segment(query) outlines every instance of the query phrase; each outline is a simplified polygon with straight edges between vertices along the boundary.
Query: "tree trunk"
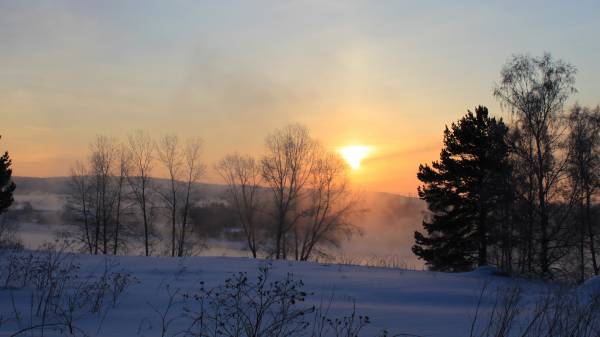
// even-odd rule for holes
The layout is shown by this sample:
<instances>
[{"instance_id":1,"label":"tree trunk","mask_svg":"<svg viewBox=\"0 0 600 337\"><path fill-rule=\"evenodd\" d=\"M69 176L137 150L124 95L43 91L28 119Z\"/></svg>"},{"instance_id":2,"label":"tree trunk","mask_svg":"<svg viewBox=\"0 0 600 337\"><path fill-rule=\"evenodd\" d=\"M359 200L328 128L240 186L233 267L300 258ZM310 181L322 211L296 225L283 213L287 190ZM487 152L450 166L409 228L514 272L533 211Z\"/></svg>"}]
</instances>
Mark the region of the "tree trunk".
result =
<instances>
[{"instance_id":1,"label":"tree trunk","mask_svg":"<svg viewBox=\"0 0 600 337\"><path fill-rule=\"evenodd\" d=\"M579 226L579 249L580 277L579 281L582 283L585 279L585 227L586 217L584 214L584 206L582 198L580 198L580 208L579 219L580 217Z\"/></svg>"},{"instance_id":2,"label":"tree trunk","mask_svg":"<svg viewBox=\"0 0 600 337\"><path fill-rule=\"evenodd\" d=\"M479 241L478 258L478 266L487 266L487 227L486 220L487 222L486 211L484 207L480 207L479 220L477 231L478 241Z\"/></svg>"},{"instance_id":3,"label":"tree trunk","mask_svg":"<svg viewBox=\"0 0 600 337\"><path fill-rule=\"evenodd\" d=\"M115 223L114 245L113 250L113 255L117 255L118 251L118 241L120 226L121 201L122 197L122 190L123 180L124 179L120 178L119 183L117 198L116 212Z\"/></svg>"},{"instance_id":4,"label":"tree trunk","mask_svg":"<svg viewBox=\"0 0 600 337\"><path fill-rule=\"evenodd\" d=\"M95 227L94 248L94 255L98 254L99 247L100 225L100 205L99 207L100 200L99 189L96 182L96 206L95 223Z\"/></svg>"},{"instance_id":5,"label":"tree trunk","mask_svg":"<svg viewBox=\"0 0 600 337\"><path fill-rule=\"evenodd\" d=\"M591 214L591 191L587 190L586 197L586 220L588 232L590 243L590 250L593 267L595 276L600 274L600 273L595 250L595 237L593 229Z\"/></svg>"},{"instance_id":6,"label":"tree trunk","mask_svg":"<svg viewBox=\"0 0 600 337\"><path fill-rule=\"evenodd\" d=\"M172 215L172 250L172 257L176 256L175 255L176 245L176 219L175 221L176 215L176 211L174 207L173 206Z\"/></svg>"},{"instance_id":7,"label":"tree trunk","mask_svg":"<svg viewBox=\"0 0 600 337\"><path fill-rule=\"evenodd\" d=\"M85 232L88 248L89 246L89 253L92 254L93 252L93 248L91 238L89 232L89 220L88 213L86 205L86 198L87 197L83 196L83 205L84 220Z\"/></svg>"},{"instance_id":8,"label":"tree trunk","mask_svg":"<svg viewBox=\"0 0 600 337\"><path fill-rule=\"evenodd\" d=\"M536 137L536 142L538 171L537 173L538 193L540 216L540 232L541 232L539 261L541 270L541 274L545 277L549 276L548 247L549 246L548 239L548 233L547 233L549 221L547 212L546 197L546 193L544 185L545 172L544 169L544 163L541 146L541 141L540 137Z\"/></svg>"},{"instance_id":9,"label":"tree trunk","mask_svg":"<svg viewBox=\"0 0 600 337\"><path fill-rule=\"evenodd\" d=\"M103 253L106 255L108 252L108 240L107 235L108 219L108 215L106 201L106 177L103 177L102 192L102 209L103 231Z\"/></svg>"},{"instance_id":10,"label":"tree trunk","mask_svg":"<svg viewBox=\"0 0 600 337\"><path fill-rule=\"evenodd\" d=\"M281 259L283 255L282 252L282 247L283 231L284 221L283 219L282 212L280 211L278 223L276 230L276 248L275 246L276 259Z\"/></svg>"},{"instance_id":11,"label":"tree trunk","mask_svg":"<svg viewBox=\"0 0 600 337\"><path fill-rule=\"evenodd\" d=\"M187 185L185 202L182 217L182 225L179 242L177 255L181 257L183 256L185 247L185 240L187 223L189 208L191 190L192 180L191 173Z\"/></svg>"},{"instance_id":12,"label":"tree trunk","mask_svg":"<svg viewBox=\"0 0 600 337\"><path fill-rule=\"evenodd\" d=\"M145 182L142 182L142 192L141 190L142 195L141 197L143 221L144 225L145 245L145 255L149 257L149 235L148 226L147 211L146 207L145 186Z\"/></svg>"},{"instance_id":13,"label":"tree trunk","mask_svg":"<svg viewBox=\"0 0 600 337\"><path fill-rule=\"evenodd\" d=\"M176 229L177 207L177 199L175 183L175 178L172 173L171 176L171 182L172 202L171 207L172 207L171 211L172 231L172 245L171 249L172 257L174 257L176 252Z\"/></svg>"}]
</instances>

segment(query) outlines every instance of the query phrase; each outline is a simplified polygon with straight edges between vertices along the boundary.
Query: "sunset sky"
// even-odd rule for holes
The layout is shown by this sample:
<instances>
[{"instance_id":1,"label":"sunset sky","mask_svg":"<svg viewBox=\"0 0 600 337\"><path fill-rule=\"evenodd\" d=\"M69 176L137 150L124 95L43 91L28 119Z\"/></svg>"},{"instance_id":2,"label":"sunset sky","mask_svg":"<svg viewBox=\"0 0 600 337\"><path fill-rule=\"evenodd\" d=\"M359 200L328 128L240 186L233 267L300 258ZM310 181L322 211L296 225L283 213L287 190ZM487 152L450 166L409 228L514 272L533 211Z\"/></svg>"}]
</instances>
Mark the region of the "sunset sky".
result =
<instances>
[{"instance_id":1,"label":"sunset sky","mask_svg":"<svg viewBox=\"0 0 600 337\"><path fill-rule=\"evenodd\" d=\"M209 167L229 151L260 155L266 134L295 121L304 125L331 150L350 145L366 146L371 149L359 168L353 171L353 180L364 189L414 195L417 187L416 172L418 165L435 159L439 153L443 127L479 104L488 106L492 113L506 117L492 95L492 87L504 62L514 53L538 55L546 51L577 66L577 93L571 101L591 106L600 103L600 1L411 1L237 1L0 1L0 149L10 150L16 176L65 176L75 160L85 158L89 142L99 133L123 139L134 129L146 129L156 136L176 132L180 137L199 136L204 140L204 159ZM204 181L219 181L211 170Z\"/></svg>"}]
</instances>

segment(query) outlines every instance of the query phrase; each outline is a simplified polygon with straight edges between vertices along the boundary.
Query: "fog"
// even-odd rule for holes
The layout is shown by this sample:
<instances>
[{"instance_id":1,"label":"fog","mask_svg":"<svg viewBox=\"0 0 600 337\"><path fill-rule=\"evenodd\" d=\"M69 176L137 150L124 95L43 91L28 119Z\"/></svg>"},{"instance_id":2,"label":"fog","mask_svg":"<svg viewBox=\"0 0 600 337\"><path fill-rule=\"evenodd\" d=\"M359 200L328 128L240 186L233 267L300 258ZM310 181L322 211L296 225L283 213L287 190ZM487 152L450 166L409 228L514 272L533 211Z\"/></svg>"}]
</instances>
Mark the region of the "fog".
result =
<instances>
[{"instance_id":1,"label":"fog","mask_svg":"<svg viewBox=\"0 0 600 337\"><path fill-rule=\"evenodd\" d=\"M360 212L351 218L352 223L358 227L358 232L343 243L339 249L331 249L327 251L336 262L364 264L377 264L388 263L405 267L420 269L423 265L411 252L414 231L420 228L423 215L426 210L425 203L418 199L388 193L366 192L361 194ZM11 209L13 213L28 208L30 213L20 215L18 234L26 248L35 249L47 242L53 242L60 232L73 232L76 228L70 225L62 215L67 198L68 178L28 178L16 177L15 181L19 187L15 194L15 202ZM249 256L249 252L245 250L242 242L211 238L204 241L202 246L197 249L196 254L211 256ZM199 184L199 191L205 204L219 200L223 194L224 185ZM137 254L134 249L129 254ZM157 247L156 252L163 248Z\"/></svg>"}]
</instances>

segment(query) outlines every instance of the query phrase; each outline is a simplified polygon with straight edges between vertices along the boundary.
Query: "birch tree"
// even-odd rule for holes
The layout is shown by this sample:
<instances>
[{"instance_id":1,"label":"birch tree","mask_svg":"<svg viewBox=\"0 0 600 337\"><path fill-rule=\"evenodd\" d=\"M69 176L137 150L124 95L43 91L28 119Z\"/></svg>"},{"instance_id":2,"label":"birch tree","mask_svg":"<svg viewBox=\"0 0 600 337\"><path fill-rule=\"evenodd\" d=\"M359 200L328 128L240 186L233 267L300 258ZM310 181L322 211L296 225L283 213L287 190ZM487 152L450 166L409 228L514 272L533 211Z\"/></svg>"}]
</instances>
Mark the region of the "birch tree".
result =
<instances>
[{"instance_id":1,"label":"birch tree","mask_svg":"<svg viewBox=\"0 0 600 337\"><path fill-rule=\"evenodd\" d=\"M261 162L262 177L265 184L271 193L273 203L274 237L274 254L276 259L286 258L288 251L288 235L301 215L298 208L306 184L313 170L316 142L311 137L307 128L297 124L292 124L274 132L266 138L266 153Z\"/></svg>"},{"instance_id":2,"label":"birch tree","mask_svg":"<svg viewBox=\"0 0 600 337\"><path fill-rule=\"evenodd\" d=\"M130 154L131 156L131 171L128 177L128 181L133 193L137 205L141 214L144 231L144 247L146 256L150 256L150 233L152 221L151 216L151 211L152 207L151 203L152 189L151 175L153 167L154 155L154 147L153 142L149 134L141 130L138 130L128 137Z\"/></svg>"},{"instance_id":3,"label":"birch tree","mask_svg":"<svg viewBox=\"0 0 600 337\"><path fill-rule=\"evenodd\" d=\"M169 212L171 224L171 256L175 256L177 251L176 238L181 237L177 234L178 228L178 216L179 198L181 186L180 180L182 171L183 161L183 154L180 145L179 139L175 134L164 136L156 146L159 160L167 171L169 183L167 191L161 193L163 199Z\"/></svg>"},{"instance_id":4,"label":"birch tree","mask_svg":"<svg viewBox=\"0 0 600 337\"><path fill-rule=\"evenodd\" d=\"M261 205L259 195L259 191L261 179L261 173L260 166L252 156L242 156L238 154L231 154L223 158L216 166L217 171L225 182L227 186L227 192L229 201L237 216L238 221L244 233L247 245L254 258L256 258L259 247L259 243L260 235L258 226L256 222L257 218L257 214Z\"/></svg>"},{"instance_id":5,"label":"birch tree","mask_svg":"<svg viewBox=\"0 0 600 337\"><path fill-rule=\"evenodd\" d=\"M561 177L564 173L564 161L557 156L561 143L561 119L564 115L563 111L564 105L570 95L576 91L574 86L576 69L571 65L561 60L554 60L550 54L545 54L540 57L533 57L526 55L515 55L506 63L501 72L501 77L494 90L494 94L501 103L505 107L515 116L519 125L523 132L531 137L533 164L529 168L534 179L535 209L538 216L539 244L537 263L543 276L549 276L552 261L550 243L552 234L550 227L550 204L555 194Z\"/></svg>"}]
</instances>

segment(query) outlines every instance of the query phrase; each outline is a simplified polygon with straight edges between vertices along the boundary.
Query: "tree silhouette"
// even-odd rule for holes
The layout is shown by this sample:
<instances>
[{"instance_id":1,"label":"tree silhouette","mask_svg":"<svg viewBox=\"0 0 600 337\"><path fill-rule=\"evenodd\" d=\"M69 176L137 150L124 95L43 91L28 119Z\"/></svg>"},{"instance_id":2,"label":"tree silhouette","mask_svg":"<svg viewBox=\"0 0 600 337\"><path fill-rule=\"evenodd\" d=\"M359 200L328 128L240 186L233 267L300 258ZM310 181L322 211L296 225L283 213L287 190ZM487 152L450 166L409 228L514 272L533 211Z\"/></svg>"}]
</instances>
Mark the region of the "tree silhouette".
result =
<instances>
[{"instance_id":1,"label":"tree silhouette","mask_svg":"<svg viewBox=\"0 0 600 337\"><path fill-rule=\"evenodd\" d=\"M12 170L11 168L12 162L7 151L0 158L0 214L4 213L9 206L14 202L13 193L16 187L14 183L11 178L12 176Z\"/></svg>"},{"instance_id":2,"label":"tree silhouette","mask_svg":"<svg viewBox=\"0 0 600 337\"><path fill-rule=\"evenodd\" d=\"M433 270L454 271L468 270L475 265L487 265L487 252L489 244L489 234L497 219L497 204L505 199L508 187L505 182L510 170L508 158L508 148L505 139L508 129L502 121L489 117L487 108L479 105L474 113L470 111L460 120L444 130L444 145L439 160L430 165L419 165L418 179L425 184L419 188L419 197L427 202L432 217L422 222L427 235L415 231L416 243L413 247L413 252L427 263Z\"/></svg>"}]
</instances>

